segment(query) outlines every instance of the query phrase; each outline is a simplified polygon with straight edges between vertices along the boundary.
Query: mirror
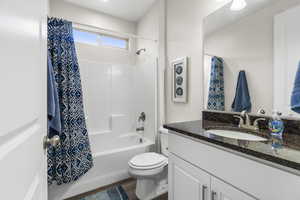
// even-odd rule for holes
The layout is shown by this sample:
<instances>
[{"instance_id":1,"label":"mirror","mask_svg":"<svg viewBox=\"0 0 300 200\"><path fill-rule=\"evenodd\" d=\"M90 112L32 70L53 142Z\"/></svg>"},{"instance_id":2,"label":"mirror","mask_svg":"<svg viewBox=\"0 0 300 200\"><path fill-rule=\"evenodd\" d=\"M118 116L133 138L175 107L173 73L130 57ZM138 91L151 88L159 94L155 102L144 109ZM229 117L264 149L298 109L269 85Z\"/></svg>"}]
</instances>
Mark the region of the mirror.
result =
<instances>
[{"instance_id":1,"label":"mirror","mask_svg":"<svg viewBox=\"0 0 300 200\"><path fill-rule=\"evenodd\" d=\"M261 109L265 110L267 115L271 115L273 110L277 110L287 116L300 117L300 96L300 75L296 78L297 71L299 67L300 55L300 26L294 23L300 19L300 0L247 0L247 6L243 9L239 11L233 11L230 9L231 3L228 4L206 17L204 23L204 81L203 85L204 97L204 108L207 110L214 110L230 112L240 112L244 110L256 114ZM295 80L299 80L299 93L296 87L294 91ZM297 110L297 102L299 107Z\"/></svg>"}]
</instances>

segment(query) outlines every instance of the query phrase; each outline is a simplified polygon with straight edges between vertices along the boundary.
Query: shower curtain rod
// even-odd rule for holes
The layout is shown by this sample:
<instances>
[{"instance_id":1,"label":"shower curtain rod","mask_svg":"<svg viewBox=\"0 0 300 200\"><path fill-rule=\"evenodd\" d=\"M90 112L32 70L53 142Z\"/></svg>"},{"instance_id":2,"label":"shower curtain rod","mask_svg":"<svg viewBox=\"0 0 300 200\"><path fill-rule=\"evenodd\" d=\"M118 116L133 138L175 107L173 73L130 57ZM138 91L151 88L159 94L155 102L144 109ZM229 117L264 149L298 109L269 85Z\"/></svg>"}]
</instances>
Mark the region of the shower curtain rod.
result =
<instances>
[{"instance_id":1,"label":"shower curtain rod","mask_svg":"<svg viewBox=\"0 0 300 200\"><path fill-rule=\"evenodd\" d=\"M111 33L124 36L130 37L138 39L150 40L151 41L157 42L159 41L151 38L142 37L134 34L128 33L124 33L108 29L99 27L97 26L90 25L81 23L66 19L59 17L51 16L47 16L50 17L51 17L63 19L69 21L71 21L75 26L75 28L80 28L78 29L82 28L79 26L88 27L89 27L93 29L97 29L97 30Z\"/></svg>"}]
</instances>

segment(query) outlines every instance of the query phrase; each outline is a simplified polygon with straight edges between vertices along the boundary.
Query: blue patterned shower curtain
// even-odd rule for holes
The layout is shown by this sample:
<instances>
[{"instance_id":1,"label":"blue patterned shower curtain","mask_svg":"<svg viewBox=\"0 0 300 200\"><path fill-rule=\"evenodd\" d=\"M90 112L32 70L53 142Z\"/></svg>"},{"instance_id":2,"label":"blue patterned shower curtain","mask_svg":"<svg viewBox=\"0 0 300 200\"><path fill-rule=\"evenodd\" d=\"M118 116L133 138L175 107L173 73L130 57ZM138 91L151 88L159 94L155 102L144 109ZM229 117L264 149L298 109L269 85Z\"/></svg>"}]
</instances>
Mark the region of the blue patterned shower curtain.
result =
<instances>
[{"instance_id":1,"label":"blue patterned shower curtain","mask_svg":"<svg viewBox=\"0 0 300 200\"><path fill-rule=\"evenodd\" d=\"M76 180L87 172L93 166L93 162L85 119L83 105L82 89L78 62L77 59L73 35L72 23L65 20L54 18L48 18L48 49L49 59L51 62L55 79L55 86L57 87L57 91L59 103L61 126L61 131L58 132L50 128L48 132L49 137L58 134L62 143L56 148L50 147L48 150L48 184L56 183L59 185L65 183L69 183Z\"/></svg>"},{"instance_id":2,"label":"blue patterned shower curtain","mask_svg":"<svg viewBox=\"0 0 300 200\"><path fill-rule=\"evenodd\" d=\"M211 66L211 70L209 88L208 100L207 105L207 109L210 110L224 111L225 109L225 104L224 85L224 72L223 59L215 56L212 59Z\"/></svg>"}]
</instances>

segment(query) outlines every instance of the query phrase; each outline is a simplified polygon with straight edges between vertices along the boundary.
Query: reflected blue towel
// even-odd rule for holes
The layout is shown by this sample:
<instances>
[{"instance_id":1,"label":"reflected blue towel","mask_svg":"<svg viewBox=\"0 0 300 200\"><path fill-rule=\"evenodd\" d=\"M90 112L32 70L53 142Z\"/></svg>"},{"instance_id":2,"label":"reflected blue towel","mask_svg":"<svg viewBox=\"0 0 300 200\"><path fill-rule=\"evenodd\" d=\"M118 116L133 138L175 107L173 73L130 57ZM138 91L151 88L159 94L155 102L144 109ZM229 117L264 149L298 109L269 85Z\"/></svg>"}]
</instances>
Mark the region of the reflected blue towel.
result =
<instances>
[{"instance_id":1,"label":"reflected blue towel","mask_svg":"<svg viewBox=\"0 0 300 200\"><path fill-rule=\"evenodd\" d=\"M294 83L294 87L291 98L291 109L296 112L299 113L300 113L300 64L299 62L298 69L296 75L295 81Z\"/></svg>"},{"instance_id":2,"label":"reflected blue towel","mask_svg":"<svg viewBox=\"0 0 300 200\"><path fill-rule=\"evenodd\" d=\"M213 58L212 56L211 67L211 71L209 85L209 91L208 96L207 109L211 110L215 110L224 111L225 109L225 102L224 83L224 62L222 58L214 56Z\"/></svg>"},{"instance_id":3,"label":"reflected blue towel","mask_svg":"<svg viewBox=\"0 0 300 200\"><path fill-rule=\"evenodd\" d=\"M47 99L48 119L48 127L49 137L52 137L51 133L52 135L57 134L61 132L61 123L60 112L58 94L57 89L55 83L55 79L52 65L50 57L48 52L47 61L47 67L48 65L47 74L47 79L48 77L47 84ZM53 130L57 132L58 133L53 133Z\"/></svg>"},{"instance_id":4,"label":"reflected blue towel","mask_svg":"<svg viewBox=\"0 0 300 200\"><path fill-rule=\"evenodd\" d=\"M252 104L251 103L251 99L249 93L247 80L245 71L240 71L239 73L235 96L234 100L232 104L232 110L235 112L241 112L245 110L249 112L251 111Z\"/></svg>"}]
</instances>

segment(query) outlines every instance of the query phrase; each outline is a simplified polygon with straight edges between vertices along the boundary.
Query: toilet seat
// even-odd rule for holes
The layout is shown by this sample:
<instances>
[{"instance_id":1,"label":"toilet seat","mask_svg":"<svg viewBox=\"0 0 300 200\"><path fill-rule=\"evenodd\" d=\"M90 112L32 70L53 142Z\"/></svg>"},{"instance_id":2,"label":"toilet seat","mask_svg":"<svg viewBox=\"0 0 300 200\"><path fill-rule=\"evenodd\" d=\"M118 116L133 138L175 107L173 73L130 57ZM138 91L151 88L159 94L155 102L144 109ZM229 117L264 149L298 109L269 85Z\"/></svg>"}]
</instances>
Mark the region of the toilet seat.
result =
<instances>
[{"instance_id":1,"label":"toilet seat","mask_svg":"<svg viewBox=\"0 0 300 200\"><path fill-rule=\"evenodd\" d=\"M159 168L166 166L168 163L168 158L160 154L155 153L151 152L152 153L146 153L138 155L132 158L128 163L130 167L134 169L147 170Z\"/></svg>"}]
</instances>

